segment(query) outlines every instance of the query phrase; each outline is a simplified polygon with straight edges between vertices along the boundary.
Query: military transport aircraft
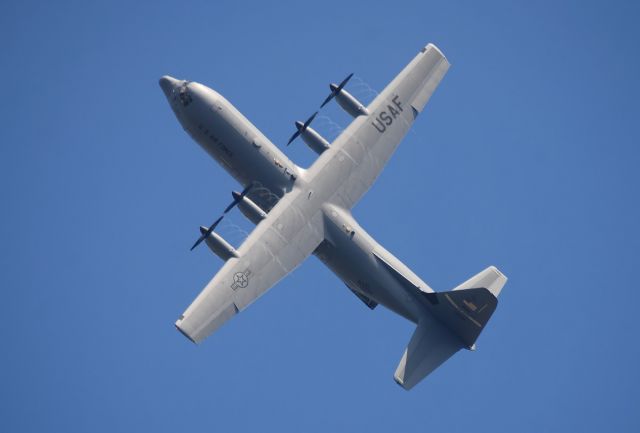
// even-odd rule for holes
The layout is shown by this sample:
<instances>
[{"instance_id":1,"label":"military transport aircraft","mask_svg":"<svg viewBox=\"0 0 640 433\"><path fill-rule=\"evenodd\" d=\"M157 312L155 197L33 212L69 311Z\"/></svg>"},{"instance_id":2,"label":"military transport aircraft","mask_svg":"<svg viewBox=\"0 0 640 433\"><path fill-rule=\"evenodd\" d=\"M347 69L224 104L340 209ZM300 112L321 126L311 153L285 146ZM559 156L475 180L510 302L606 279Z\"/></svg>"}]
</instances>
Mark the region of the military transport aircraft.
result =
<instances>
[{"instance_id":1,"label":"military transport aircraft","mask_svg":"<svg viewBox=\"0 0 640 433\"><path fill-rule=\"evenodd\" d=\"M199 343L231 318L243 310L312 254L326 264L366 306L372 309L381 304L416 324L416 329L395 371L395 380L405 389L411 388L462 348L475 350L475 342L497 306L497 297L508 279L494 267L489 267L450 291L436 292L399 260L377 242L355 220L350 211L376 179L448 70L449 63L437 46L428 43L367 108L344 89L352 74L339 83L330 85L331 92L321 106L334 99L354 120L331 144L310 126L317 112L305 122L295 122L296 130L289 143L299 136L319 157L309 168L303 169L292 162L224 97L202 84L163 76L160 85L181 125L191 137L245 188L233 194L233 201L210 227L200 227L200 235L192 249L204 241L224 262L223 266L176 322L177 329L193 342ZM213 230L235 205L257 226L237 250Z\"/></svg>"}]
</instances>

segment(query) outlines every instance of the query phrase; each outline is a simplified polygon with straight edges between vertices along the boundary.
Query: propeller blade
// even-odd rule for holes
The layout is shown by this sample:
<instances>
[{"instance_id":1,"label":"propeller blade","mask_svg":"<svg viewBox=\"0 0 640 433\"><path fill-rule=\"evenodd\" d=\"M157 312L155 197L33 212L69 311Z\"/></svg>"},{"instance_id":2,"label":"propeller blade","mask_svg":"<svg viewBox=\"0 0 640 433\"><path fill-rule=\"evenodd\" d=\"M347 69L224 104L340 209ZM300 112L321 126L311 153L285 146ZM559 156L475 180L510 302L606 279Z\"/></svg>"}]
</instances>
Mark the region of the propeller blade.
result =
<instances>
[{"instance_id":1,"label":"propeller blade","mask_svg":"<svg viewBox=\"0 0 640 433\"><path fill-rule=\"evenodd\" d=\"M318 113L318 111L317 111L313 113L305 122L302 127L302 131L304 131L311 123L314 120Z\"/></svg>"},{"instance_id":2,"label":"propeller blade","mask_svg":"<svg viewBox=\"0 0 640 433\"><path fill-rule=\"evenodd\" d=\"M320 108L323 108L327 103L331 101L335 95L335 93L333 90L330 94L324 101L321 105Z\"/></svg>"},{"instance_id":3,"label":"propeller blade","mask_svg":"<svg viewBox=\"0 0 640 433\"><path fill-rule=\"evenodd\" d=\"M244 196L246 196L254 186L253 180L248 186L244 188L242 192L237 196L233 193L234 199L230 205L226 208L221 216L208 228L201 226L200 229L201 235L191 248L190 250L194 249L204 240L210 235L226 214L242 200Z\"/></svg>"},{"instance_id":4,"label":"propeller blade","mask_svg":"<svg viewBox=\"0 0 640 433\"><path fill-rule=\"evenodd\" d=\"M246 188L242 191L240 195L240 199L241 199L247 195L254 186L254 182L252 180Z\"/></svg>"},{"instance_id":5,"label":"propeller blade","mask_svg":"<svg viewBox=\"0 0 640 433\"><path fill-rule=\"evenodd\" d=\"M253 187L254 186L253 182L250 182L248 186L238 195L236 197L236 194L232 194L234 198L231 204L224 210L223 214L227 213L241 201L250 191Z\"/></svg>"},{"instance_id":6,"label":"propeller blade","mask_svg":"<svg viewBox=\"0 0 640 433\"><path fill-rule=\"evenodd\" d=\"M338 86L337 92L336 93L342 89L352 77L354 74L355 73L350 73Z\"/></svg>"},{"instance_id":7,"label":"propeller blade","mask_svg":"<svg viewBox=\"0 0 640 433\"><path fill-rule=\"evenodd\" d=\"M300 121L295 122L295 125L297 129L297 131L292 135L287 144L287 146L291 144L291 142L295 140L301 133L305 131L318 114L318 111L315 111L304 123L298 122Z\"/></svg>"},{"instance_id":8,"label":"propeller blade","mask_svg":"<svg viewBox=\"0 0 640 433\"><path fill-rule=\"evenodd\" d=\"M201 243L204 238L202 235L193 245L190 249L190 251L192 251Z\"/></svg>"},{"instance_id":9,"label":"propeller blade","mask_svg":"<svg viewBox=\"0 0 640 433\"><path fill-rule=\"evenodd\" d=\"M224 217L224 215L222 215L207 229L203 231L203 227L202 226L200 230L202 234L201 235L191 248L191 252L194 249L212 233L215 228L221 221Z\"/></svg>"},{"instance_id":10,"label":"propeller blade","mask_svg":"<svg viewBox=\"0 0 640 433\"><path fill-rule=\"evenodd\" d=\"M288 146L300 135L301 131L299 128L290 138L287 143L287 147Z\"/></svg>"},{"instance_id":11,"label":"propeller blade","mask_svg":"<svg viewBox=\"0 0 640 433\"><path fill-rule=\"evenodd\" d=\"M228 213L235 205L239 202L240 198L236 199L234 199L231 204L226 207L223 213L224 214Z\"/></svg>"},{"instance_id":12,"label":"propeller blade","mask_svg":"<svg viewBox=\"0 0 640 433\"><path fill-rule=\"evenodd\" d=\"M326 104L338 94L351 78L354 74L350 73L338 86L334 88L335 84L330 86L332 91L331 92L329 96L325 99L320 108L324 107Z\"/></svg>"}]
</instances>

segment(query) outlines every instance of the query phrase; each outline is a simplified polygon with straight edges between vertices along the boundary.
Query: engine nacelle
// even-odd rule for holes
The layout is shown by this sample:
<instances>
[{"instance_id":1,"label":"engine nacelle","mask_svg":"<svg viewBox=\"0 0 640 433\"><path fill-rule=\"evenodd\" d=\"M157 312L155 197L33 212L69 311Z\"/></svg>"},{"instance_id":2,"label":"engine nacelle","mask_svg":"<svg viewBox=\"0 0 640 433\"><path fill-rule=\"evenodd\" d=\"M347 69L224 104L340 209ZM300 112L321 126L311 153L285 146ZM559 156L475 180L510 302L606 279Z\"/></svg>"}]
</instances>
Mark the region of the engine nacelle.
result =
<instances>
[{"instance_id":1,"label":"engine nacelle","mask_svg":"<svg viewBox=\"0 0 640 433\"><path fill-rule=\"evenodd\" d=\"M226 261L234 257L239 257L239 255L234 247L227 242L220 236L214 232L212 232L204 239L209 248L219 257L224 261ZM208 231L208 227L200 226L200 232L204 235Z\"/></svg>"},{"instance_id":2,"label":"engine nacelle","mask_svg":"<svg viewBox=\"0 0 640 433\"><path fill-rule=\"evenodd\" d=\"M251 200L246 196L241 197L241 194L233 190L232 194L235 200L239 200L238 203L238 207L243 214L252 222L257 225L261 221L265 218L267 214L257 205Z\"/></svg>"},{"instance_id":3,"label":"engine nacelle","mask_svg":"<svg viewBox=\"0 0 640 433\"><path fill-rule=\"evenodd\" d=\"M315 152L320 155L329 148L329 142L322 137L317 131L308 126L305 129L303 123L299 121L295 123L305 143Z\"/></svg>"},{"instance_id":4,"label":"engine nacelle","mask_svg":"<svg viewBox=\"0 0 640 433\"><path fill-rule=\"evenodd\" d=\"M357 117L361 115L369 115L368 111L365 106L344 89L340 89L340 91L334 96L340 106L349 114L353 117ZM336 84L331 83L330 88L332 92L335 92L338 87Z\"/></svg>"}]
</instances>

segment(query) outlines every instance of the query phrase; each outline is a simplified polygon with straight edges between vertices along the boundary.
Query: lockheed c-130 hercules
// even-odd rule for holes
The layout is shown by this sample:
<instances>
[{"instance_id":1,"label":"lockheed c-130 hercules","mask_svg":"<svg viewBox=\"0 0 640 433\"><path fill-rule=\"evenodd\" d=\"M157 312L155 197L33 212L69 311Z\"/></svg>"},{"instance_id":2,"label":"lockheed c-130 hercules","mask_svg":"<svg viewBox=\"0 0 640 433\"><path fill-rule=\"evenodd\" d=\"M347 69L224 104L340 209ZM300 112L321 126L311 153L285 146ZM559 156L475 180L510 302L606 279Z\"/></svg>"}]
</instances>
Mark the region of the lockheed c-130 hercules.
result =
<instances>
[{"instance_id":1,"label":"lockheed c-130 hercules","mask_svg":"<svg viewBox=\"0 0 640 433\"><path fill-rule=\"evenodd\" d=\"M321 106L334 99L354 120L331 144L310 126L317 112L305 122L296 122L296 130L289 143L299 136L320 156L309 168L303 169L292 162L225 98L203 84L162 76L160 85L180 123L190 136L244 187L242 191L233 193L233 201L210 227L200 227L201 235L191 249L204 241L224 262L223 266L176 322L177 330L198 344L228 320L242 311L312 254L329 267L370 310L380 304L415 323L417 327L396 369L394 379L405 389L411 388L462 348L473 350L477 339L497 306L497 297L508 279L492 265L450 291L436 292L364 230L349 211L372 185L448 70L449 62L437 47L429 43L415 57L367 107L344 89L352 74L338 84L330 84L331 92ZM213 230L235 205L257 226L237 250Z\"/></svg>"}]
</instances>

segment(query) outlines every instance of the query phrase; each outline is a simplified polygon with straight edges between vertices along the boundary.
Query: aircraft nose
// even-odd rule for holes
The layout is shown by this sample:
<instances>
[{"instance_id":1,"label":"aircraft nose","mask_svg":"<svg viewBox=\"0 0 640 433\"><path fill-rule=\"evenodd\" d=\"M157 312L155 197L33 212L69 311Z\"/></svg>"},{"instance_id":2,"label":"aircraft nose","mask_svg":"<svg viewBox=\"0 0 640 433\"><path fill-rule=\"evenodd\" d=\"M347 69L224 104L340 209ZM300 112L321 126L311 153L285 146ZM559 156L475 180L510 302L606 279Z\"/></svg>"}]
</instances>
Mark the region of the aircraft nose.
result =
<instances>
[{"instance_id":1,"label":"aircraft nose","mask_svg":"<svg viewBox=\"0 0 640 433\"><path fill-rule=\"evenodd\" d=\"M167 75L160 77L159 84L160 86L167 97L171 97L170 96L175 88L179 85L179 80Z\"/></svg>"}]
</instances>

